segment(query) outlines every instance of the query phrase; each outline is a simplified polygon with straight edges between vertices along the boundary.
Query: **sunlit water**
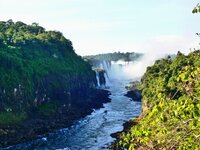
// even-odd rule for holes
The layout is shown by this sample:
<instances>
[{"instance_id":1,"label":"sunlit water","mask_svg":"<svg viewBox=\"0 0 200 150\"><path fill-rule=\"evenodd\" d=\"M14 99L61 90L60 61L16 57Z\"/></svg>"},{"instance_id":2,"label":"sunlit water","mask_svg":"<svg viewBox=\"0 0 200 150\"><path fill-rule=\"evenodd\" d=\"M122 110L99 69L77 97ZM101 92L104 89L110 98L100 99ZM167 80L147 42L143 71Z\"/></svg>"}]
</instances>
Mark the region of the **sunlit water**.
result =
<instances>
[{"instance_id":1,"label":"sunlit water","mask_svg":"<svg viewBox=\"0 0 200 150\"><path fill-rule=\"evenodd\" d=\"M109 89L108 89L111 93L110 97L112 102L104 104L104 108L99 109L94 111L91 115L89 115L82 119L74 123L74 125L69 128L59 130L46 136L33 141L27 143L21 144L8 148L10 150L21 150L25 149L36 150L95 150L101 150L108 149L109 144L114 140L109 134L114 133L123 129L123 123L137 116L141 113L141 102L136 102L132 101L127 97L123 96L126 92L125 86L134 79L122 78L113 78L109 80Z\"/></svg>"}]
</instances>

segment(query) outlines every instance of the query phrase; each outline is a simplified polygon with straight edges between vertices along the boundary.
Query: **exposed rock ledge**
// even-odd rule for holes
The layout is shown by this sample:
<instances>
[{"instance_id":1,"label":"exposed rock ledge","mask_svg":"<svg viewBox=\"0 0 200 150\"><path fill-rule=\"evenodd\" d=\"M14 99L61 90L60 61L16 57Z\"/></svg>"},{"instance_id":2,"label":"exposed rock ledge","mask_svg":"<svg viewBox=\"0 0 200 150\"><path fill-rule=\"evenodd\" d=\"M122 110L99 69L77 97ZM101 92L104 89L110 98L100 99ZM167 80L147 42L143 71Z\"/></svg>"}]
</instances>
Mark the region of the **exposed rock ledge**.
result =
<instances>
[{"instance_id":1,"label":"exposed rock ledge","mask_svg":"<svg viewBox=\"0 0 200 150\"><path fill-rule=\"evenodd\" d=\"M137 81L133 81L135 82L131 82L128 86L126 86L127 91L128 89L127 94L124 95L128 97L130 98L134 101L141 101L142 99L141 91L138 89L137 90L137 85L140 83Z\"/></svg>"}]
</instances>

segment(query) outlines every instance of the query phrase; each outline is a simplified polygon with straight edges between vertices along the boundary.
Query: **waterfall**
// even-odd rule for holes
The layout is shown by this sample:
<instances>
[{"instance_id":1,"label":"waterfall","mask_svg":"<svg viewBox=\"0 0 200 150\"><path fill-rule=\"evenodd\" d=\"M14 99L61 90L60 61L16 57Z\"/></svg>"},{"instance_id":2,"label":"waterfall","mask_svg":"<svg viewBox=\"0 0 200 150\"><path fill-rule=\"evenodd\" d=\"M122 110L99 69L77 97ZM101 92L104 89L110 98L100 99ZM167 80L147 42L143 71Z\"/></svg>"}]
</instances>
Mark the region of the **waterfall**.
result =
<instances>
[{"instance_id":1,"label":"waterfall","mask_svg":"<svg viewBox=\"0 0 200 150\"><path fill-rule=\"evenodd\" d=\"M122 60L116 61L98 60L97 62L93 64L94 70L96 73L97 85L98 87L102 87L109 86L112 80L113 79L117 79L132 78L136 77L137 72L138 71L134 69L135 67L136 62L130 62L128 63Z\"/></svg>"},{"instance_id":2,"label":"waterfall","mask_svg":"<svg viewBox=\"0 0 200 150\"><path fill-rule=\"evenodd\" d=\"M96 73L97 87L109 87L113 79L131 79L129 78L136 79L137 77L138 81L140 78L139 73L141 68L140 61L131 61L128 63L122 60L114 61L100 60L96 60L92 62L91 65L93 65L93 69Z\"/></svg>"},{"instance_id":3,"label":"waterfall","mask_svg":"<svg viewBox=\"0 0 200 150\"><path fill-rule=\"evenodd\" d=\"M94 71L96 72L96 74L97 86L100 87L100 84L99 75L98 71Z\"/></svg>"},{"instance_id":4,"label":"waterfall","mask_svg":"<svg viewBox=\"0 0 200 150\"><path fill-rule=\"evenodd\" d=\"M106 85L106 76L105 78L106 71L105 70L101 68L97 68L93 67L93 71L94 70L96 74L97 86L100 87L105 87Z\"/></svg>"}]
</instances>

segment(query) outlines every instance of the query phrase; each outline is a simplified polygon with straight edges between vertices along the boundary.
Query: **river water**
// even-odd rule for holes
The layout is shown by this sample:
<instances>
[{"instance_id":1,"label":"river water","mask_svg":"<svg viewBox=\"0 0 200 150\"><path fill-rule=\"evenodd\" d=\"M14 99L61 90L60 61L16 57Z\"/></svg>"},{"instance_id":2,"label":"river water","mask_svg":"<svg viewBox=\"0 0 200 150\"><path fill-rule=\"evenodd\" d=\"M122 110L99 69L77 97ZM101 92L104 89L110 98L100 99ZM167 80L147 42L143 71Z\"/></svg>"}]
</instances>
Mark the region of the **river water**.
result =
<instances>
[{"instance_id":1,"label":"river water","mask_svg":"<svg viewBox=\"0 0 200 150\"><path fill-rule=\"evenodd\" d=\"M131 119L140 115L141 111L141 102L132 101L127 97L123 96L127 92L125 86L130 82L134 80L134 78L127 77L125 78L120 78L110 77L107 83L108 89L111 93L110 98L111 98L111 102L104 104L104 108L94 110L92 114L85 117L74 123L74 125L68 128L62 129L49 134L36 140L29 142L21 144L16 145L6 149L10 150L68 150L105 150L114 139L109 134L114 133L123 129L123 123Z\"/></svg>"}]
</instances>

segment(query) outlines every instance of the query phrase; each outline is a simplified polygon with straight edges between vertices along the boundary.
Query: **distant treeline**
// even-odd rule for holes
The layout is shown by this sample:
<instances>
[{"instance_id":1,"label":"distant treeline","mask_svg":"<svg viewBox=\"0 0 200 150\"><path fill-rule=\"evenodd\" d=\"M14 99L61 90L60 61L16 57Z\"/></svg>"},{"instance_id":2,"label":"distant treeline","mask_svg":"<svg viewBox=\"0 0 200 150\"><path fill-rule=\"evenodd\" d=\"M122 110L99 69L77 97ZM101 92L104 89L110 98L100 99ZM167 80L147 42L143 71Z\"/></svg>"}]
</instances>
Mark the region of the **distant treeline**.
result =
<instances>
[{"instance_id":1,"label":"distant treeline","mask_svg":"<svg viewBox=\"0 0 200 150\"><path fill-rule=\"evenodd\" d=\"M93 59L100 60L113 61L117 61L121 60L125 61L129 62L127 61L132 61L136 60L142 56L144 55L142 53L130 52L123 53L121 52L113 52L115 53L110 53L102 54L94 55L86 56L83 58L88 59Z\"/></svg>"}]
</instances>

